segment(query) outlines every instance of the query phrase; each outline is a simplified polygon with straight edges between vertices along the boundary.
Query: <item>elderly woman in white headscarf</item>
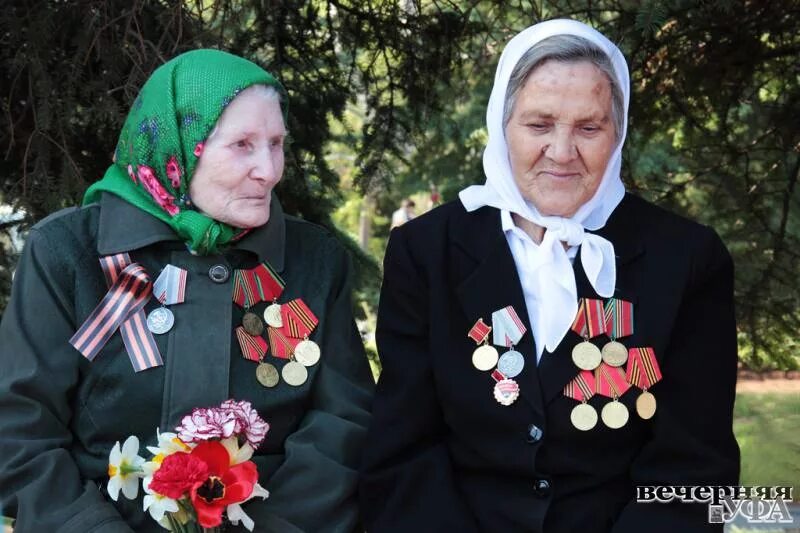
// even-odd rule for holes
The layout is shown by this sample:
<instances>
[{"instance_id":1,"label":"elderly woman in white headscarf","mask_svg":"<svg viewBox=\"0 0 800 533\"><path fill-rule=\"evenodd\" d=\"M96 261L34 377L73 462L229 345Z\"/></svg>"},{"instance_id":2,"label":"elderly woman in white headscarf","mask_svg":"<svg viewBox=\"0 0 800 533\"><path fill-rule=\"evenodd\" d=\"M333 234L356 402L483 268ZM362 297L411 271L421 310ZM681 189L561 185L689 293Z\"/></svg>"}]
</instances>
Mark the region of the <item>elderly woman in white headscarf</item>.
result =
<instances>
[{"instance_id":1,"label":"elderly woman in white headscarf","mask_svg":"<svg viewBox=\"0 0 800 533\"><path fill-rule=\"evenodd\" d=\"M484 155L485 185L466 188L458 199L392 231L386 255L377 331L378 350L383 365L361 477L361 510L370 533L398 531L690 532L722 530L709 522L708 506L681 502L652 503L653 486L732 485L738 482L739 452L732 430L737 354L733 302L733 266L729 255L715 231L665 211L625 191L620 177L621 151L626 132L629 85L627 65L620 49L596 31L577 21L554 20L532 26L511 39L500 59L487 111L488 142Z\"/></svg>"}]
</instances>

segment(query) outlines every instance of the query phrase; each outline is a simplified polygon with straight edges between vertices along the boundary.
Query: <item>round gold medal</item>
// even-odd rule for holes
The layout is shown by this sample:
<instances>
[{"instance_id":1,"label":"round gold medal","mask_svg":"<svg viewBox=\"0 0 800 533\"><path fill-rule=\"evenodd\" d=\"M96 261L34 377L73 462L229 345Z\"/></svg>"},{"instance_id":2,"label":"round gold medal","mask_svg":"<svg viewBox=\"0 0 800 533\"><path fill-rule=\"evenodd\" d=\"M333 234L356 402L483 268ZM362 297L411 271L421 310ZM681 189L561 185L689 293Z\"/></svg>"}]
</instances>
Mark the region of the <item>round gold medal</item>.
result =
<instances>
[{"instance_id":1,"label":"round gold medal","mask_svg":"<svg viewBox=\"0 0 800 533\"><path fill-rule=\"evenodd\" d=\"M280 328L284 325L282 323L281 308L280 304L274 303L266 308L264 312L264 319L268 326L275 328Z\"/></svg>"},{"instance_id":2,"label":"round gold medal","mask_svg":"<svg viewBox=\"0 0 800 533\"><path fill-rule=\"evenodd\" d=\"M321 354L319 346L311 340L305 339L296 346L294 350L294 356L295 360L303 365L303 366L308 367L315 365L320 359L320 354Z\"/></svg>"},{"instance_id":3,"label":"round gold medal","mask_svg":"<svg viewBox=\"0 0 800 533\"><path fill-rule=\"evenodd\" d=\"M590 405L586 403L581 403L573 408L570 416L573 426L579 430L584 431L590 430L596 426L598 419L597 411Z\"/></svg>"},{"instance_id":4,"label":"round gold medal","mask_svg":"<svg viewBox=\"0 0 800 533\"><path fill-rule=\"evenodd\" d=\"M620 367L625 364L628 358L628 350L622 343L615 341L611 341L603 346L601 356L602 354L602 360L612 367Z\"/></svg>"},{"instance_id":5,"label":"round gold medal","mask_svg":"<svg viewBox=\"0 0 800 533\"><path fill-rule=\"evenodd\" d=\"M627 422L629 418L629 413L627 407L619 401L615 400L604 406L601 412L601 418L606 426L612 429L618 429L624 426Z\"/></svg>"},{"instance_id":6,"label":"round gold medal","mask_svg":"<svg viewBox=\"0 0 800 533\"><path fill-rule=\"evenodd\" d=\"M279 381L279 375L276 367L268 363L260 363L256 369L256 375L257 379L262 386L269 388L275 387Z\"/></svg>"},{"instance_id":7,"label":"round gold medal","mask_svg":"<svg viewBox=\"0 0 800 533\"><path fill-rule=\"evenodd\" d=\"M475 367L476 368L482 371L487 371L493 369L497 364L499 357L497 350L491 345L486 344L477 348L472 355L472 362Z\"/></svg>"},{"instance_id":8,"label":"round gold medal","mask_svg":"<svg viewBox=\"0 0 800 533\"><path fill-rule=\"evenodd\" d=\"M583 370L593 370L599 366L602 360L601 352L595 345L587 341L583 341L575 346L572 351L572 359L575 365Z\"/></svg>"},{"instance_id":9,"label":"round gold medal","mask_svg":"<svg viewBox=\"0 0 800 533\"><path fill-rule=\"evenodd\" d=\"M245 314L242 320L242 325L244 329L249 335L254 336L260 336L263 332L263 324L261 320L257 315L249 311L245 313Z\"/></svg>"},{"instance_id":10,"label":"round gold medal","mask_svg":"<svg viewBox=\"0 0 800 533\"><path fill-rule=\"evenodd\" d=\"M296 361L290 361L282 368L281 376L286 383L292 386L299 386L305 383L308 377L308 373L306 367Z\"/></svg>"},{"instance_id":11,"label":"round gold medal","mask_svg":"<svg viewBox=\"0 0 800 533\"><path fill-rule=\"evenodd\" d=\"M636 399L636 408L637 412L641 418L646 420L652 418L655 414L657 405L656 400L653 394L646 390Z\"/></svg>"}]
</instances>

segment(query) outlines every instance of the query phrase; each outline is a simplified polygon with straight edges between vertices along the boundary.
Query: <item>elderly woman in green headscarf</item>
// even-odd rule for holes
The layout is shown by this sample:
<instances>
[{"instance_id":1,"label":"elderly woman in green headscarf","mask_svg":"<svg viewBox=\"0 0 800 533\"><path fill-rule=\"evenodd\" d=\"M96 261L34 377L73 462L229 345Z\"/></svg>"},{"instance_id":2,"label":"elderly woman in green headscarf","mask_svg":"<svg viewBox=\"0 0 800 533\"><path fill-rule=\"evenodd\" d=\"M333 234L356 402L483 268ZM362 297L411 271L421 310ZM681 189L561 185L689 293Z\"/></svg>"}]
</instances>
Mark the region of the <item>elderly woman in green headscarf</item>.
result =
<instances>
[{"instance_id":1,"label":"elderly woman in green headscarf","mask_svg":"<svg viewBox=\"0 0 800 533\"><path fill-rule=\"evenodd\" d=\"M249 402L271 428L252 458L270 498L251 500L242 506L259 531L354 531L359 523L353 496L373 383L351 312L349 259L341 244L325 229L284 214L273 190L283 174L287 111L285 90L274 77L250 61L220 51L200 50L181 55L157 69L141 90L124 125L110 169L87 191L83 207L62 210L37 224L30 233L0 330L0 513L16 518L15 533L163 531L143 509L142 490L133 501L119 496L120 484L109 481L109 453L116 442L135 435L143 446L156 446L156 429L172 432L193 409L215 406L228 399Z\"/></svg>"}]
</instances>

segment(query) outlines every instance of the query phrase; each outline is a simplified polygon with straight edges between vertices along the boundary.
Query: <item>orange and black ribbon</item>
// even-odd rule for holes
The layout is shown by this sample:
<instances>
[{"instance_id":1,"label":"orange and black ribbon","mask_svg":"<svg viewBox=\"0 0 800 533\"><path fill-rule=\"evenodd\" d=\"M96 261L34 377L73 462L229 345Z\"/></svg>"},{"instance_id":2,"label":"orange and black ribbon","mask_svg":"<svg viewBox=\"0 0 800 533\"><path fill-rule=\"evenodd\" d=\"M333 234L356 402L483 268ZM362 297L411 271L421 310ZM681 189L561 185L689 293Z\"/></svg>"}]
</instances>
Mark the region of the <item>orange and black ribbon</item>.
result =
<instances>
[{"instance_id":1,"label":"orange and black ribbon","mask_svg":"<svg viewBox=\"0 0 800 533\"><path fill-rule=\"evenodd\" d=\"M266 341L261 336L253 336L247 333L242 326L235 328L235 332L241 348L243 357L246 359L257 362L261 361L268 352L269 348Z\"/></svg>"},{"instance_id":2,"label":"orange and black ribbon","mask_svg":"<svg viewBox=\"0 0 800 533\"><path fill-rule=\"evenodd\" d=\"M600 395L615 399L623 395L631 386L626 380L625 374L622 368L611 366L604 362L594 370L595 382L595 392Z\"/></svg>"},{"instance_id":3,"label":"orange and black ribbon","mask_svg":"<svg viewBox=\"0 0 800 533\"><path fill-rule=\"evenodd\" d=\"M315 328L319 322L317 318L314 314L301 298L297 298L281 306L282 321L283 325L281 329L286 336L298 339L302 339L308 336Z\"/></svg>"},{"instance_id":4,"label":"orange and black ribbon","mask_svg":"<svg viewBox=\"0 0 800 533\"><path fill-rule=\"evenodd\" d=\"M653 348L649 347L629 348L629 356L627 368L626 379L630 384L645 390L661 380L662 376Z\"/></svg>"},{"instance_id":5,"label":"orange and black ribbon","mask_svg":"<svg viewBox=\"0 0 800 533\"><path fill-rule=\"evenodd\" d=\"M115 332L119 329L130 360L136 372L163 365L163 361L152 334L147 328L143 308L152 295L152 284L149 275L143 267L137 263L132 263L127 253L105 256L99 259L109 288L106 295L68 342L90 361L95 358Z\"/></svg>"},{"instance_id":6,"label":"orange and black ribbon","mask_svg":"<svg viewBox=\"0 0 800 533\"><path fill-rule=\"evenodd\" d=\"M606 332L606 325L603 301L598 299L580 298L578 311L570 329L585 339L591 339Z\"/></svg>"},{"instance_id":7,"label":"orange and black ribbon","mask_svg":"<svg viewBox=\"0 0 800 533\"><path fill-rule=\"evenodd\" d=\"M595 377L592 371L582 370L572 381L567 384L563 390L563 394L568 397L577 401L584 402L591 398L595 393Z\"/></svg>"}]
</instances>

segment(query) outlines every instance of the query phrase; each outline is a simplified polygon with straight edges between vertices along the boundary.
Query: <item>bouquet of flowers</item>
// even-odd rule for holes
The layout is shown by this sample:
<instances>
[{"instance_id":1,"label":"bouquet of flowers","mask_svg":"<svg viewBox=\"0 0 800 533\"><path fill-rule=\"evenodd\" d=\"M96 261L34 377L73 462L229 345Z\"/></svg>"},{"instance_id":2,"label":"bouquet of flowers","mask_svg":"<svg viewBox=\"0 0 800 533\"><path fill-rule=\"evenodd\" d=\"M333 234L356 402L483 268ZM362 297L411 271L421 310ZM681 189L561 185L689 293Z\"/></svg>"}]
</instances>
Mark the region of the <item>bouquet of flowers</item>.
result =
<instances>
[{"instance_id":1,"label":"bouquet of flowers","mask_svg":"<svg viewBox=\"0 0 800 533\"><path fill-rule=\"evenodd\" d=\"M227 400L218 407L194 409L192 413L184 417L174 433L162 433L157 430L157 446L147 448L153 457L148 461L139 455L139 442L136 436L129 436L121 447L118 441L110 452L108 472L110 478L107 488L110 497L116 502L120 491L127 499L136 499L141 478L145 495L142 503L153 519L167 529L179 533L218 532L225 512L228 521L235 525L240 522L252 532L255 522L243 512L241 505L255 497L268 498L268 492L258 484L258 474L255 464L250 460L255 450L265 438L269 426L246 401Z\"/></svg>"}]
</instances>

